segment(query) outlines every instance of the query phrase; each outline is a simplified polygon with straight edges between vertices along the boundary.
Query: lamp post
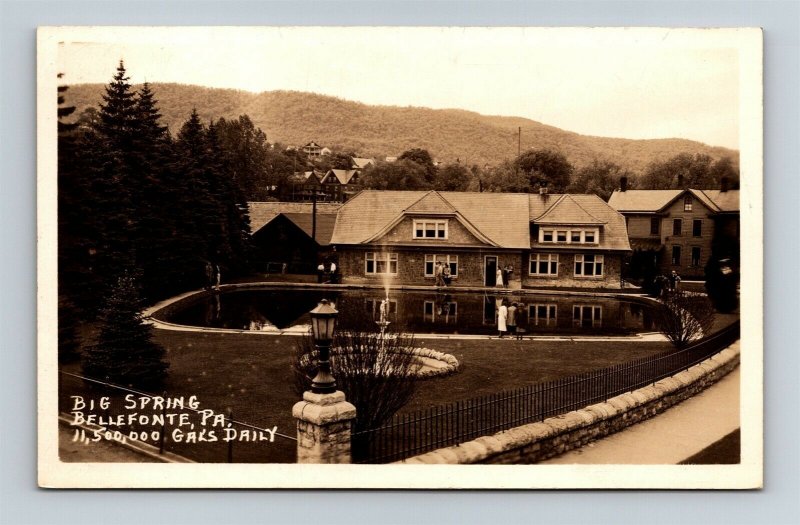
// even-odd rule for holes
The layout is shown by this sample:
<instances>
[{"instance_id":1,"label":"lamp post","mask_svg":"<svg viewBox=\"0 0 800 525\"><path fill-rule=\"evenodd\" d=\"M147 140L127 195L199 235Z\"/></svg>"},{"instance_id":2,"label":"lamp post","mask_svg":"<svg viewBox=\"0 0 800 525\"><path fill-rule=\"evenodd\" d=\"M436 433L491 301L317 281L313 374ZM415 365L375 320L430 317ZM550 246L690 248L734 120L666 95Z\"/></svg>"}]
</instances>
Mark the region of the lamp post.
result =
<instances>
[{"instance_id":1,"label":"lamp post","mask_svg":"<svg viewBox=\"0 0 800 525\"><path fill-rule=\"evenodd\" d=\"M310 312L312 332L315 345L319 352L319 365L317 373L312 382L311 392L318 394L333 394L336 390L336 382L330 371L330 347L335 329L338 315L338 311L332 306L328 300L324 299Z\"/></svg>"}]
</instances>

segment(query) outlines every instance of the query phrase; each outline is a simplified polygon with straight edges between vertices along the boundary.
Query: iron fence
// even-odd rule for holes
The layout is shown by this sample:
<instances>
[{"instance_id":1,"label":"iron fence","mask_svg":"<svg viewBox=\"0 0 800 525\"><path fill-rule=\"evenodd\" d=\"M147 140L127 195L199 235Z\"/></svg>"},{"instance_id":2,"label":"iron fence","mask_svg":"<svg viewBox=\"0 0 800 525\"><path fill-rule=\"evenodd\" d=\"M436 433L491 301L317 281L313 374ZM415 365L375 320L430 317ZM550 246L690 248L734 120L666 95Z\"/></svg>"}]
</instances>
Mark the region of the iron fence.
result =
<instances>
[{"instance_id":1,"label":"iron fence","mask_svg":"<svg viewBox=\"0 0 800 525\"><path fill-rule=\"evenodd\" d=\"M684 349L677 351L672 350L656 355L549 382L530 385L517 389L455 402L395 416L391 422L379 428L355 433L353 437L353 460L358 463L385 463L400 460L432 450L454 445L480 437L582 408L643 387L687 369L727 347L739 338L741 324L737 321L726 328Z\"/></svg>"},{"instance_id":2,"label":"iron fence","mask_svg":"<svg viewBox=\"0 0 800 525\"><path fill-rule=\"evenodd\" d=\"M191 396L165 392L158 395L65 371L59 371L59 413L69 421L76 440L81 439L88 444L99 435L80 431L83 426L100 430L99 439L109 439L113 441L134 440L157 449L158 453L171 452L196 462L211 463L293 463L296 457L296 437L277 432L277 428L265 428L236 419L231 408L216 410L192 401Z\"/></svg>"}]
</instances>

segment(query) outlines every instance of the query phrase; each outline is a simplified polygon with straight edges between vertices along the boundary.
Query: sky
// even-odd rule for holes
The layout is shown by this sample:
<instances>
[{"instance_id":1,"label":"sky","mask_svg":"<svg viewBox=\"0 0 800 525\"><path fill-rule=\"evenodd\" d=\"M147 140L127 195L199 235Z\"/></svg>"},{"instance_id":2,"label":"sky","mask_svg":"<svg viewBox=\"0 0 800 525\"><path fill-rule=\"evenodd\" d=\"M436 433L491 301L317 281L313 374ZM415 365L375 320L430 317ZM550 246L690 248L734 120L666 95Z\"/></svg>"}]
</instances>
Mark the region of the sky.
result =
<instances>
[{"instance_id":1,"label":"sky","mask_svg":"<svg viewBox=\"0 0 800 525\"><path fill-rule=\"evenodd\" d=\"M123 58L132 82L174 82L252 91L291 90L320 93L369 104L463 109L489 115L520 116L581 134L638 139L655 138L685 138L739 150L740 72L736 30L464 28L438 28L287 27L281 28L71 28L61 33L57 63L66 83L108 83Z\"/></svg>"}]
</instances>

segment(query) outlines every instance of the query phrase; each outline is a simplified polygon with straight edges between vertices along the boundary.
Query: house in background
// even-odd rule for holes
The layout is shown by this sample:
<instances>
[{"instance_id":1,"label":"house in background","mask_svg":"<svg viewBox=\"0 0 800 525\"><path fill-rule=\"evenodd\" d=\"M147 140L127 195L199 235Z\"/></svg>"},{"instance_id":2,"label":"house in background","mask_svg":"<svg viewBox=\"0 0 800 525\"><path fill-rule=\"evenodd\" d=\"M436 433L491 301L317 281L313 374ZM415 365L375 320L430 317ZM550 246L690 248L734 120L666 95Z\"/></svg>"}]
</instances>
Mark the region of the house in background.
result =
<instances>
[{"instance_id":1,"label":"house in background","mask_svg":"<svg viewBox=\"0 0 800 525\"><path fill-rule=\"evenodd\" d=\"M314 206L310 203L288 202L249 202L248 206L252 233L251 238L254 249L254 259L257 270L265 272L280 272L284 270L289 273L316 274L316 266L328 253L339 204L316 203L316 218L314 214Z\"/></svg>"},{"instance_id":2,"label":"house in background","mask_svg":"<svg viewBox=\"0 0 800 525\"><path fill-rule=\"evenodd\" d=\"M370 158L352 157L352 169L361 170L365 169L370 166L374 166L375 162L374 159Z\"/></svg>"},{"instance_id":3,"label":"house in background","mask_svg":"<svg viewBox=\"0 0 800 525\"><path fill-rule=\"evenodd\" d=\"M361 190L360 171L353 169L349 170L333 169L329 169L320 181L322 192L326 195L325 200L343 202L357 193Z\"/></svg>"},{"instance_id":4,"label":"house in background","mask_svg":"<svg viewBox=\"0 0 800 525\"><path fill-rule=\"evenodd\" d=\"M289 176L283 198L288 201L310 201L315 199L320 200L326 200L322 191L322 184L321 182L325 175L322 171L315 170L310 171L296 172Z\"/></svg>"},{"instance_id":5,"label":"house in background","mask_svg":"<svg viewBox=\"0 0 800 525\"><path fill-rule=\"evenodd\" d=\"M311 141L301 148L304 153L311 159L319 158L322 154L322 147L313 141Z\"/></svg>"},{"instance_id":6,"label":"house in background","mask_svg":"<svg viewBox=\"0 0 800 525\"><path fill-rule=\"evenodd\" d=\"M438 261L450 267L453 286L495 286L497 269L510 265L514 267L510 288L540 287L620 288L622 260L630 251L624 218L598 197L591 195L566 195L416 191L381 191L367 190L359 193L339 209L331 242L337 249L344 283L390 283L396 285L433 285L435 281L435 266Z\"/></svg>"},{"instance_id":7,"label":"house in background","mask_svg":"<svg viewBox=\"0 0 800 525\"><path fill-rule=\"evenodd\" d=\"M608 204L625 216L631 245L634 251L631 261L631 274L635 277L643 277L654 272L667 275L674 270L683 278L704 278L704 266L712 255L717 259L729 259L733 267L738 268L739 260L739 190L729 190L725 180L720 190L685 189L681 190L628 190L626 181L622 181L621 188L613 193Z\"/></svg>"}]
</instances>

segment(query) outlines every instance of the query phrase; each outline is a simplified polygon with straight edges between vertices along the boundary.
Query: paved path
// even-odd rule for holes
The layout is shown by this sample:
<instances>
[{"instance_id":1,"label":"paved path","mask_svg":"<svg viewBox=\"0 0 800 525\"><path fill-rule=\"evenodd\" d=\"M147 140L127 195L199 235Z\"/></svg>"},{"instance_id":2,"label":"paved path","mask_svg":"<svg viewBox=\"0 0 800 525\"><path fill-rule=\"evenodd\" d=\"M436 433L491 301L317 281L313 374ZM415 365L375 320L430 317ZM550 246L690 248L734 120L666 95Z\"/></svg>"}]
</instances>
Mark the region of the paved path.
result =
<instances>
[{"instance_id":1,"label":"paved path","mask_svg":"<svg viewBox=\"0 0 800 525\"><path fill-rule=\"evenodd\" d=\"M702 392L653 418L583 447L545 461L540 464L677 464L709 446L740 427L739 411L740 387L740 372L738 367L720 381Z\"/></svg>"}]
</instances>

